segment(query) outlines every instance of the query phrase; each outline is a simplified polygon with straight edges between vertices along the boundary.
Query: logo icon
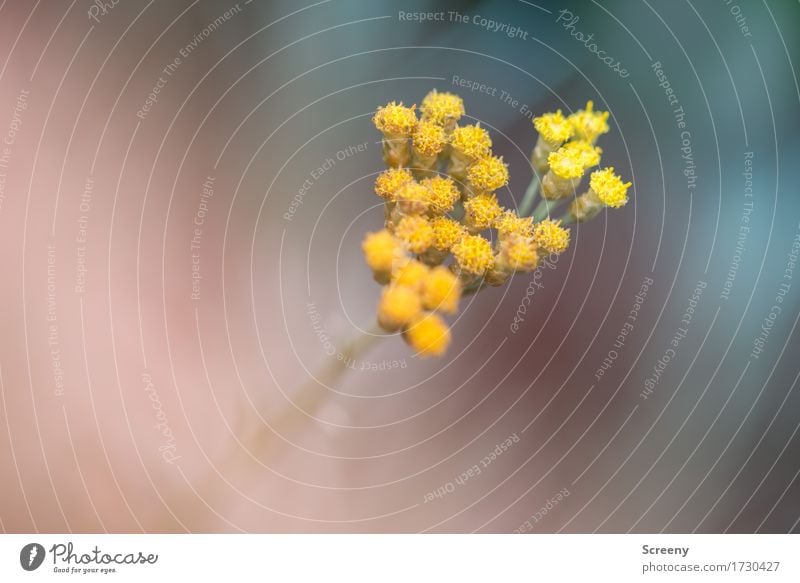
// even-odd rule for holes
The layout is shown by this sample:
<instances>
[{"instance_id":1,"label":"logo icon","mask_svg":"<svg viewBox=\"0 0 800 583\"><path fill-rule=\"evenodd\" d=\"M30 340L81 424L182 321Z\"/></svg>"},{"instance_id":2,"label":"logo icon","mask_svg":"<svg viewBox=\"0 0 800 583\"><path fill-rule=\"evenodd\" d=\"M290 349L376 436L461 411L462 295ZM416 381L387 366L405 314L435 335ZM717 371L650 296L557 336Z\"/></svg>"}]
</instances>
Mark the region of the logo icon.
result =
<instances>
[{"instance_id":1,"label":"logo icon","mask_svg":"<svg viewBox=\"0 0 800 583\"><path fill-rule=\"evenodd\" d=\"M37 543L29 543L23 547L20 553L20 563L23 569L27 571L33 571L40 567L44 560L46 552L43 546Z\"/></svg>"}]
</instances>

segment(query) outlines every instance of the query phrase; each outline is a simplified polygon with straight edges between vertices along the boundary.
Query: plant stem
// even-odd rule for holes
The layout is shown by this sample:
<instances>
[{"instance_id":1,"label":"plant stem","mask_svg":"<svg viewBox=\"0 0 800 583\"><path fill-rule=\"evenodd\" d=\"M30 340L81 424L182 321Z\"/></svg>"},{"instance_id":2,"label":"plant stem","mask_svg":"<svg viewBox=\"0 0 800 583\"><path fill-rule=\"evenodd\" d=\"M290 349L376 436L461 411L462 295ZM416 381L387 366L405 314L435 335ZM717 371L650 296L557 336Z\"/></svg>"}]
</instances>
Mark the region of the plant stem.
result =
<instances>
[{"instance_id":1,"label":"plant stem","mask_svg":"<svg viewBox=\"0 0 800 583\"><path fill-rule=\"evenodd\" d=\"M534 172L530 183L527 188L522 200L518 208L518 215L522 217L528 216L534 204L539 192L540 182L538 175Z\"/></svg>"},{"instance_id":2,"label":"plant stem","mask_svg":"<svg viewBox=\"0 0 800 583\"><path fill-rule=\"evenodd\" d=\"M547 217L550 213L551 208L555 208L559 201L549 201L543 198L538 205L531 215L537 222L542 220Z\"/></svg>"}]
</instances>

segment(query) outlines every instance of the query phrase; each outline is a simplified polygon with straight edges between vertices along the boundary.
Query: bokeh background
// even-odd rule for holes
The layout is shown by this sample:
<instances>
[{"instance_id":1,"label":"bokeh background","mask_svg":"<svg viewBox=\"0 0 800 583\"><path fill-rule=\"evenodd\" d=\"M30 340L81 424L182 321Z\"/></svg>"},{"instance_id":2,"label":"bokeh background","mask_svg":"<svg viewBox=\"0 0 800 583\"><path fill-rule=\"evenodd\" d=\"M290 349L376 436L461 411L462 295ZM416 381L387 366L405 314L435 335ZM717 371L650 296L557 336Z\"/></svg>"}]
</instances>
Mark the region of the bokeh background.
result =
<instances>
[{"instance_id":1,"label":"bokeh background","mask_svg":"<svg viewBox=\"0 0 800 583\"><path fill-rule=\"evenodd\" d=\"M800 232L798 78L800 5L795 1L423 2L293 1L55 2L10 0L0 4L0 209L2 337L0 343L0 528L7 532L799 532L800 526L799 272L794 268ZM588 99L611 113L612 132L600 140L606 162L634 181L628 206L573 229L571 246L553 269L486 291L466 303L453 324L453 345L442 360L417 359L398 337L379 340L336 376L336 355L372 324L379 291L360 255L360 238L383 223L371 182L383 165L371 114L390 99L416 104L431 87L462 93L470 117L489 129L512 174L501 202L513 207L530 179L529 153L536 140L528 112L580 109ZM623 77L592 54L572 33L588 35L627 72ZM639 293L642 309L622 347L614 344ZM444 21L406 22L400 12L444 12ZM453 76L496 88L495 96L454 86ZM515 38L482 25L484 18L520 28ZM666 76L679 104L670 104L657 70ZM679 327L687 331L663 363Z\"/></svg>"}]
</instances>

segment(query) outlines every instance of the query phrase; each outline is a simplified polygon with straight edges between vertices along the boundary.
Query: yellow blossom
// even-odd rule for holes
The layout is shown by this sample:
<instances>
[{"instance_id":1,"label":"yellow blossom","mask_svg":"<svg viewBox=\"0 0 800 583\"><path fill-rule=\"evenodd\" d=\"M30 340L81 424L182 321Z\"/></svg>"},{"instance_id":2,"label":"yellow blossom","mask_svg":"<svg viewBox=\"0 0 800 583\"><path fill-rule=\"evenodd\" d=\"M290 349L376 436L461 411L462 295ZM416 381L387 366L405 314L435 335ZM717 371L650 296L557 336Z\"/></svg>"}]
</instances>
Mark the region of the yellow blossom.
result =
<instances>
[{"instance_id":1,"label":"yellow blossom","mask_svg":"<svg viewBox=\"0 0 800 583\"><path fill-rule=\"evenodd\" d=\"M452 247L452 252L458 267L463 271L469 274L478 275L482 275L492 266L494 259L491 244L488 240L478 235L464 235L457 244Z\"/></svg>"},{"instance_id":2,"label":"yellow blossom","mask_svg":"<svg viewBox=\"0 0 800 583\"><path fill-rule=\"evenodd\" d=\"M534 238L538 246L550 253L560 253L566 250L569 244L570 235L569 230L561 226L561 220L556 220L546 219L535 225L534 232Z\"/></svg>"},{"instance_id":3,"label":"yellow blossom","mask_svg":"<svg viewBox=\"0 0 800 583\"><path fill-rule=\"evenodd\" d=\"M408 214L421 214L427 212L433 203L430 189L413 180L403 184L395 191L394 198L402 212Z\"/></svg>"},{"instance_id":4,"label":"yellow blossom","mask_svg":"<svg viewBox=\"0 0 800 583\"><path fill-rule=\"evenodd\" d=\"M431 246L434 236L433 229L427 219L421 216L415 215L411 215L401 218L395 227L394 235L403 241L411 252L418 254L422 253Z\"/></svg>"},{"instance_id":5,"label":"yellow blossom","mask_svg":"<svg viewBox=\"0 0 800 583\"><path fill-rule=\"evenodd\" d=\"M506 270L515 271L528 272L534 270L538 263L538 256L536 244L529 238L518 235L511 235L500 242L497 263L498 268L502 271Z\"/></svg>"},{"instance_id":6,"label":"yellow blossom","mask_svg":"<svg viewBox=\"0 0 800 583\"><path fill-rule=\"evenodd\" d=\"M494 194L487 194L483 193L475 196L467 200L464 204L465 213L464 220L466 226L474 231L481 231L490 227L494 224L495 219L501 214L502 210Z\"/></svg>"},{"instance_id":7,"label":"yellow blossom","mask_svg":"<svg viewBox=\"0 0 800 583\"><path fill-rule=\"evenodd\" d=\"M432 246L441 251L449 251L466 233L462 224L446 216L436 216L430 222L434 232Z\"/></svg>"},{"instance_id":8,"label":"yellow blossom","mask_svg":"<svg viewBox=\"0 0 800 583\"><path fill-rule=\"evenodd\" d=\"M435 313L428 313L416 318L404 332L404 338L413 349L419 354L424 357L433 356L441 356L445 352L451 341L451 333L443 319Z\"/></svg>"},{"instance_id":9,"label":"yellow blossom","mask_svg":"<svg viewBox=\"0 0 800 583\"><path fill-rule=\"evenodd\" d=\"M460 97L454 94L446 92L441 93L434 89L425 96L420 107L423 119L444 126L448 125L455 122L462 117L465 112L464 108L463 101Z\"/></svg>"},{"instance_id":10,"label":"yellow blossom","mask_svg":"<svg viewBox=\"0 0 800 583\"><path fill-rule=\"evenodd\" d=\"M387 136L400 137L409 137L417 126L417 120L415 106L407 107L393 101L385 106L379 107L376 113L373 117L373 122L379 131Z\"/></svg>"},{"instance_id":11,"label":"yellow blossom","mask_svg":"<svg viewBox=\"0 0 800 583\"><path fill-rule=\"evenodd\" d=\"M417 291L405 286L392 285L384 287L378 307L378 321L382 328L388 331L395 331L410 324L421 314L422 308L421 300Z\"/></svg>"},{"instance_id":12,"label":"yellow blossom","mask_svg":"<svg viewBox=\"0 0 800 583\"><path fill-rule=\"evenodd\" d=\"M562 146L560 149L549 154L548 161L550 171L560 178L565 179L575 179L583 176L585 169L584 161L581 152Z\"/></svg>"},{"instance_id":13,"label":"yellow blossom","mask_svg":"<svg viewBox=\"0 0 800 583\"><path fill-rule=\"evenodd\" d=\"M376 273L388 273L391 271L393 264L403 256L403 251L402 244L390 233L385 229L380 231L367 234L363 241L362 246L366 262L371 269Z\"/></svg>"},{"instance_id":14,"label":"yellow blossom","mask_svg":"<svg viewBox=\"0 0 800 583\"><path fill-rule=\"evenodd\" d=\"M436 310L451 314L455 313L457 309L461 294L461 285L459 279L447 268L443 266L437 266L426 273L422 283L422 291L421 295L423 307L430 310Z\"/></svg>"},{"instance_id":15,"label":"yellow blossom","mask_svg":"<svg viewBox=\"0 0 800 583\"><path fill-rule=\"evenodd\" d=\"M421 262L415 259L408 259L405 261L399 262L395 267L392 274L392 283L419 290L422 286L425 279L429 272L430 268Z\"/></svg>"},{"instance_id":16,"label":"yellow blossom","mask_svg":"<svg viewBox=\"0 0 800 583\"><path fill-rule=\"evenodd\" d=\"M602 153L602 149L587 142L582 140L574 140L563 145L563 149L567 152L577 155L580 159L585 169L598 165L600 161L600 157Z\"/></svg>"},{"instance_id":17,"label":"yellow blossom","mask_svg":"<svg viewBox=\"0 0 800 583\"><path fill-rule=\"evenodd\" d=\"M395 194L400 187L413 181L413 176L409 170L402 168L391 168L377 175L375 183L375 192L382 198L386 200L393 201L395 197Z\"/></svg>"},{"instance_id":18,"label":"yellow blossom","mask_svg":"<svg viewBox=\"0 0 800 583\"><path fill-rule=\"evenodd\" d=\"M529 217L519 217L516 212L512 210L506 210L495 219L494 225L501 237L512 234L517 234L528 237L532 236L533 232L533 220Z\"/></svg>"},{"instance_id":19,"label":"yellow blossom","mask_svg":"<svg viewBox=\"0 0 800 583\"><path fill-rule=\"evenodd\" d=\"M431 210L437 213L446 213L453 209L454 205L461 195L454 181L448 177L436 176L435 177L423 179L420 183L427 188L430 192Z\"/></svg>"},{"instance_id":20,"label":"yellow blossom","mask_svg":"<svg viewBox=\"0 0 800 583\"><path fill-rule=\"evenodd\" d=\"M612 166L592 173L590 179L590 187L595 192L602 203L609 207L618 208L626 204L628 199L626 193L632 182L623 183L621 177L615 174Z\"/></svg>"},{"instance_id":21,"label":"yellow blossom","mask_svg":"<svg viewBox=\"0 0 800 583\"><path fill-rule=\"evenodd\" d=\"M469 166L467 173L467 177L470 183L480 191L494 191L508 183L509 176L508 169L502 158L489 155L479 159Z\"/></svg>"},{"instance_id":22,"label":"yellow blossom","mask_svg":"<svg viewBox=\"0 0 800 583\"><path fill-rule=\"evenodd\" d=\"M441 126L429 121L420 121L417 125L412 137L413 148L422 155L428 157L435 157L441 152L446 143L446 135L444 130Z\"/></svg>"},{"instance_id":23,"label":"yellow blossom","mask_svg":"<svg viewBox=\"0 0 800 583\"><path fill-rule=\"evenodd\" d=\"M492 144L490 136L488 132L477 124L456 127L451 134L450 141L451 146L454 150L470 160L474 160L485 156L489 154Z\"/></svg>"},{"instance_id":24,"label":"yellow blossom","mask_svg":"<svg viewBox=\"0 0 800 583\"><path fill-rule=\"evenodd\" d=\"M572 137L574 129L572 125L559 109L554 113L546 113L539 117L535 117L533 120L534 127L544 141L551 147L556 148L564 142Z\"/></svg>"},{"instance_id":25,"label":"yellow blossom","mask_svg":"<svg viewBox=\"0 0 800 583\"><path fill-rule=\"evenodd\" d=\"M575 137L593 144L599 136L608 132L609 128L607 121L609 114L607 111L599 112L593 111L593 101L588 101L584 110L580 110L570 115L568 119L573 128Z\"/></svg>"}]
</instances>

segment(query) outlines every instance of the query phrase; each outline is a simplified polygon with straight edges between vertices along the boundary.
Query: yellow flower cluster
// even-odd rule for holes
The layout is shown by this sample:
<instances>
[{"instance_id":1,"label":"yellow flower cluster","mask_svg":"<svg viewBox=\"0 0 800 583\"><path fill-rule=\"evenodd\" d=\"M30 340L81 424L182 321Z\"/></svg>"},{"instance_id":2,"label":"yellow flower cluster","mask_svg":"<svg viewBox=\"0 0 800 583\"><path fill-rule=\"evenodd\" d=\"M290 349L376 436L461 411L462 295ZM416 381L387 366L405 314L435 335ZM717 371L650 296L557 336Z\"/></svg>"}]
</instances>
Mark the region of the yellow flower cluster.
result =
<instances>
[{"instance_id":1,"label":"yellow flower cluster","mask_svg":"<svg viewBox=\"0 0 800 583\"><path fill-rule=\"evenodd\" d=\"M452 339L443 315L456 314L462 295L475 292L484 285L502 285L515 273L536 270L542 255L565 252L570 243L570 232L561 220L539 220L502 207L496 191L509 183L509 170L501 157L493 155L491 135L478 124L458 125L465 113L463 101L455 94L433 91L424 97L419 109L392 102L378 109L372 121L383 134L384 160L389 167L375 179L375 193L384 201L384 229L367 235L362 245L365 258L376 280L384 286L377 308L378 323L387 331L401 333L405 341L421 356L442 356ZM608 131L607 112L595 112L590 101L585 109L565 117L560 110L536 118L533 123L539 133L539 159L546 165L551 182L561 189L565 180L572 188L589 169L600 164L601 149L594 144L598 137ZM592 174L590 195L610 208L624 204L627 187L609 168Z\"/></svg>"}]
</instances>

